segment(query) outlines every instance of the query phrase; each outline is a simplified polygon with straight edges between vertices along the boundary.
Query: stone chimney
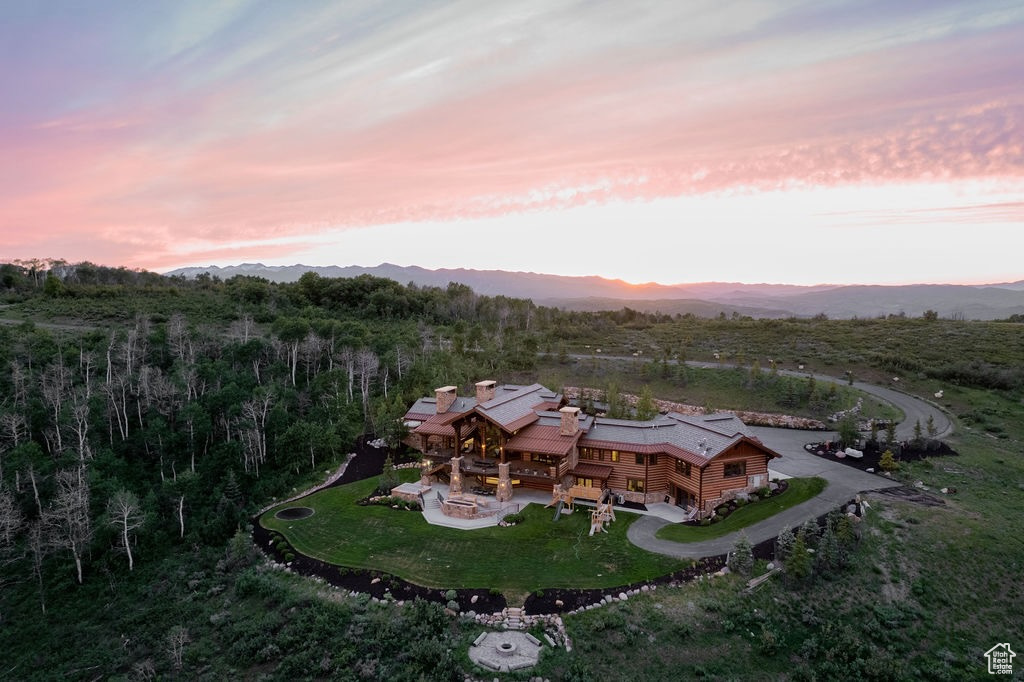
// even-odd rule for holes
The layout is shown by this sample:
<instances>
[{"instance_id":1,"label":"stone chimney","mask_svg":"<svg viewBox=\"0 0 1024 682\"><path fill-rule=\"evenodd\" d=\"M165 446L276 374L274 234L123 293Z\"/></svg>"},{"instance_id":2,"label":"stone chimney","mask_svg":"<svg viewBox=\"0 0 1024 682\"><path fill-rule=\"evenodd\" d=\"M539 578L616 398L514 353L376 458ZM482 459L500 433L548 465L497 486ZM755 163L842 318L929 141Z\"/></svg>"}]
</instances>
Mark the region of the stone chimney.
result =
<instances>
[{"instance_id":1,"label":"stone chimney","mask_svg":"<svg viewBox=\"0 0 1024 682\"><path fill-rule=\"evenodd\" d=\"M436 403L436 414L443 414L447 412L456 400L457 396L457 387L453 386L446 386L435 389Z\"/></svg>"},{"instance_id":2,"label":"stone chimney","mask_svg":"<svg viewBox=\"0 0 1024 682\"><path fill-rule=\"evenodd\" d=\"M496 382L493 380L486 380L475 383L477 404L481 404L484 403L494 398L496 389Z\"/></svg>"},{"instance_id":3,"label":"stone chimney","mask_svg":"<svg viewBox=\"0 0 1024 682\"><path fill-rule=\"evenodd\" d=\"M579 429L579 416L580 408L567 406L559 410L561 416L560 431L560 435L567 436L575 435Z\"/></svg>"}]
</instances>

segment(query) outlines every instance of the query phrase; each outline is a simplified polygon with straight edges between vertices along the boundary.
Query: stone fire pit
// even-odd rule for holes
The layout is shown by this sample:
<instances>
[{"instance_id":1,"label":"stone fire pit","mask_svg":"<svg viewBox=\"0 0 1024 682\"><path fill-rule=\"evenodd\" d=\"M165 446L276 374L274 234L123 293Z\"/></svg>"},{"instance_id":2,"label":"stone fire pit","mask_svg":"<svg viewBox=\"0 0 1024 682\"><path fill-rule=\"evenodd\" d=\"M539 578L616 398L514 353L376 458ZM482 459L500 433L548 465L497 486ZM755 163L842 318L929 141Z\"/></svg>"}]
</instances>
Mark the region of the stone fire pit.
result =
<instances>
[{"instance_id":1,"label":"stone fire pit","mask_svg":"<svg viewBox=\"0 0 1024 682\"><path fill-rule=\"evenodd\" d=\"M533 666L537 664L542 646L539 640L528 633L519 631L483 632L469 649L469 657L474 663L489 670L505 672Z\"/></svg>"}]
</instances>

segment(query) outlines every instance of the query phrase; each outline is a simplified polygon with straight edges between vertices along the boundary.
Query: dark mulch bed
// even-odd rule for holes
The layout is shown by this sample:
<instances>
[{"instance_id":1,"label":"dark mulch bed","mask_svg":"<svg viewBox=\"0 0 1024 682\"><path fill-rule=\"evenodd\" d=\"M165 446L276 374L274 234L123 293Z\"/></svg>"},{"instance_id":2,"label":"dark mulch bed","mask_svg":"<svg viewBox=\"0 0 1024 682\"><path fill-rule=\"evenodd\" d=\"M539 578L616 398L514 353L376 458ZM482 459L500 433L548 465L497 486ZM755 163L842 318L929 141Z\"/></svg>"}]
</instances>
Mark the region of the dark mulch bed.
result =
<instances>
[{"instance_id":1,"label":"dark mulch bed","mask_svg":"<svg viewBox=\"0 0 1024 682\"><path fill-rule=\"evenodd\" d=\"M865 445L862 458L842 457L837 457L836 453L839 449L836 442L815 442L806 444L805 449L814 454L862 470L873 469L880 474L879 462L881 455L889 446L884 443L880 445L870 442ZM944 442L936 439L927 439L919 444L909 441L903 441L894 445L892 449L898 462L919 461L933 457L958 456L957 452Z\"/></svg>"},{"instance_id":2,"label":"dark mulch bed","mask_svg":"<svg viewBox=\"0 0 1024 682\"><path fill-rule=\"evenodd\" d=\"M382 474L383 465L390 451L394 465L415 461L415 457L410 456L405 446L401 446L397 451L392 451L387 448L376 448L368 444L374 438L367 436L362 436L357 440L355 449L356 455L349 463L342 476L331 485L342 485Z\"/></svg>"}]
</instances>

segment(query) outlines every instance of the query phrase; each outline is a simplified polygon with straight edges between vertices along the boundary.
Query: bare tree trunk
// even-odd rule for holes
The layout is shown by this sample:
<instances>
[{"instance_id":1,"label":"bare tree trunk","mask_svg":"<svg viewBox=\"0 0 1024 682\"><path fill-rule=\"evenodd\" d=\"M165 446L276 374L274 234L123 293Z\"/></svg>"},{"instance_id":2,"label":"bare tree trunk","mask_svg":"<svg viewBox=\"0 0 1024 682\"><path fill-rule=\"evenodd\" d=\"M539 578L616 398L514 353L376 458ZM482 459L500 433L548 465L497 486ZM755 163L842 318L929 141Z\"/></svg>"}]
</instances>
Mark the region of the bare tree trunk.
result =
<instances>
[{"instance_id":1,"label":"bare tree trunk","mask_svg":"<svg viewBox=\"0 0 1024 682\"><path fill-rule=\"evenodd\" d=\"M45 593L42 572L43 563L47 553L47 545L41 522L36 520L30 525L28 533L28 545L30 552L33 573L37 580L41 611L44 615L46 612Z\"/></svg>"},{"instance_id":2,"label":"bare tree trunk","mask_svg":"<svg viewBox=\"0 0 1024 682\"><path fill-rule=\"evenodd\" d=\"M181 495L179 500L178 509L178 517L180 529L180 535L179 537L183 539L185 530L184 518L183 513L183 507L185 498L184 495Z\"/></svg>"},{"instance_id":3,"label":"bare tree trunk","mask_svg":"<svg viewBox=\"0 0 1024 682\"><path fill-rule=\"evenodd\" d=\"M28 468L28 475L29 475L33 491L35 501L40 518L43 514L43 510L41 503L33 465L31 463Z\"/></svg>"}]
</instances>

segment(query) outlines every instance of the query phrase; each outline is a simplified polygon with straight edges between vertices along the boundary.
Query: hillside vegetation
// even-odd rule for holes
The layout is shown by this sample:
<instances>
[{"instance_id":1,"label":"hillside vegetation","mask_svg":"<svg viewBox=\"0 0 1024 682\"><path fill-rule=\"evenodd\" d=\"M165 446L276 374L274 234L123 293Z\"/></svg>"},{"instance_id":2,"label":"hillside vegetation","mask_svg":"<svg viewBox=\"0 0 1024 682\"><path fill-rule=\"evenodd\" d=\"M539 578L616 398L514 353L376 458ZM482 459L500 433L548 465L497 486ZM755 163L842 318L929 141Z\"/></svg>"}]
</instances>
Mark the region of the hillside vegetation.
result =
<instances>
[{"instance_id":1,"label":"hillside vegetation","mask_svg":"<svg viewBox=\"0 0 1024 682\"><path fill-rule=\"evenodd\" d=\"M578 652L558 651L542 660L543 674L564 679L614 676L627 650L643 648L637 678L685 674L744 678L760 670L806 679L830 677L828 664L858 666L864 679L959 678L976 672L981 652L1012 635L1024 602L1018 581L1024 548L1015 530L1024 525L1022 450L1024 346L1019 323L894 318L849 321L714 319L636 313L567 313L511 298L479 296L464 286L414 287L368 276L335 280L308 274L290 285L250 277L182 279L84 264L33 268L9 264L0 267L0 631L6 645L3 677L15 679L220 679L227 678L460 679L470 664L461 652L477 633L428 604L400 608L341 597L307 580L264 570L245 529L257 510L326 477L367 433L395 441L401 434L396 419L414 399L448 383L466 388L479 379L608 385L719 407L788 408L795 413L824 414L851 397L789 390L782 377L759 386L750 368L808 369L897 385L938 399L958 420L957 458L902 467L897 476L959 491L938 508L887 498L874 500L855 564L798 590L778 581L745 598L730 580L681 587L567 620ZM741 366L705 377L677 361L700 360ZM593 365L572 355L597 355L597 348L640 365ZM836 652L836 641L856 643Z\"/></svg>"}]
</instances>

